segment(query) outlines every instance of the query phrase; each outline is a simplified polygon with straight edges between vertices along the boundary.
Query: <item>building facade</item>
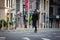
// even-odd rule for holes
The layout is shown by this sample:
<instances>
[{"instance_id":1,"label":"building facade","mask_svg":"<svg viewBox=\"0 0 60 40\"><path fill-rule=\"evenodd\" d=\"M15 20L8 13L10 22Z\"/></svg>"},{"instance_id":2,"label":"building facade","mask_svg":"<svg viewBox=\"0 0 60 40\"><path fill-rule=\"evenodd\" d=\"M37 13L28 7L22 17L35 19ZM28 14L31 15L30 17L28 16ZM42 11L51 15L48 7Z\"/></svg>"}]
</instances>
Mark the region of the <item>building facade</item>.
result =
<instances>
[{"instance_id":1,"label":"building facade","mask_svg":"<svg viewBox=\"0 0 60 40\"><path fill-rule=\"evenodd\" d=\"M49 0L30 0L28 1L29 3L28 7L29 5L28 16L28 23L29 21L30 10L31 8L32 12L36 9L39 10L40 14L39 15L39 28L50 28L48 27L49 25ZM23 16L23 9L24 10L23 6L25 1L26 1L28 0L21 1L23 0L16 0L16 13L19 14L21 12L22 12L22 16ZM18 21L18 15L16 20L18 22L16 22L19 27L20 24L20 18ZM27 28L29 28L29 25L28 27L29 24L27 24ZM23 21L22 24L23 25ZM25 27L21 27L23 28ZM23 18L24 17L22 17L22 18ZM21 21L22 21L22 20L21 19ZM45 24L47 25L44 25ZM21 10L22 10L22 11L21 11Z\"/></svg>"},{"instance_id":2,"label":"building facade","mask_svg":"<svg viewBox=\"0 0 60 40\"><path fill-rule=\"evenodd\" d=\"M49 13L50 19L49 17L50 21L50 28L60 28L60 11L59 13L60 9L60 2L59 4L60 0L50 0L50 4L49 9L50 9Z\"/></svg>"},{"instance_id":3,"label":"building facade","mask_svg":"<svg viewBox=\"0 0 60 40\"><path fill-rule=\"evenodd\" d=\"M0 20L2 20L2 19L6 21L8 20L10 22L14 22L14 16L16 12L15 11L16 6L15 5L15 0L0 0ZM8 17L7 19L7 15L9 15Z\"/></svg>"},{"instance_id":4,"label":"building facade","mask_svg":"<svg viewBox=\"0 0 60 40\"><path fill-rule=\"evenodd\" d=\"M35 8L39 10L40 10L40 16L39 19L40 17L39 22L40 28L60 28L60 11L59 13L60 9L60 2L59 4L60 1L58 0L34 0L36 1L35 4L33 0L32 2L32 6L33 4L32 9L33 11Z\"/></svg>"},{"instance_id":5,"label":"building facade","mask_svg":"<svg viewBox=\"0 0 60 40\"><path fill-rule=\"evenodd\" d=\"M30 8L33 12L35 9L39 10L40 14L39 15L39 28L60 28L60 11L59 13L60 9L60 2L59 4L60 1L58 0L29 0L29 2L28 0L29 4L28 7L29 5L28 16L28 21L29 23ZM23 25L24 21L23 23L23 15L24 11L23 13L24 10L24 6L22 5L24 5L26 0L0 0L0 6L1 4L0 9L0 20L3 19L7 21L7 17L6 16L8 12L10 16L9 17L9 21L13 21L13 24L17 27L18 27L22 28L20 27L24 28ZM27 22L27 27L28 25L27 29L28 28L30 27L28 26L29 24ZM20 14L21 12L21 16ZM3 17L2 18L2 16L3 16ZM20 19L21 19L21 20L20 21Z\"/></svg>"}]
</instances>

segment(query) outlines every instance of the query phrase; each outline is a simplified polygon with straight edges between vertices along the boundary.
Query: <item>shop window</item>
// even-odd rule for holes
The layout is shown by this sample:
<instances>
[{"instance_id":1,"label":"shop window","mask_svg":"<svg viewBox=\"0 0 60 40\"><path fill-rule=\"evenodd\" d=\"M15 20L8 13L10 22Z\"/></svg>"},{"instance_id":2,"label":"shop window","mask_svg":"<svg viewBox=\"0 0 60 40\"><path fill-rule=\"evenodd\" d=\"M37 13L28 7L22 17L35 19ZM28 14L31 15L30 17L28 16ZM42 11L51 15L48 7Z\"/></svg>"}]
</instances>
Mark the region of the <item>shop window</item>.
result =
<instances>
[{"instance_id":1,"label":"shop window","mask_svg":"<svg viewBox=\"0 0 60 40\"><path fill-rule=\"evenodd\" d=\"M58 15L60 15L60 8L58 8Z\"/></svg>"},{"instance_id":2,"label":"shop window","mask_svg":"<svg viewBox=\"0 0 60 40\"><path fill-rule=\"evenodd\" d=\"M8 0L6 0L6 4L8 8Z\"/></svg>"},{"instance_id":3,"label":"shop window","mask_svg":"<svg viewBox=\"0 0 60 40\"><path fill-rule=\"evenodd\" d=\"M49 12L50 17L52 14L53 16L53 7L48 8L50 9Z\"/></svg>"}]
</instances>

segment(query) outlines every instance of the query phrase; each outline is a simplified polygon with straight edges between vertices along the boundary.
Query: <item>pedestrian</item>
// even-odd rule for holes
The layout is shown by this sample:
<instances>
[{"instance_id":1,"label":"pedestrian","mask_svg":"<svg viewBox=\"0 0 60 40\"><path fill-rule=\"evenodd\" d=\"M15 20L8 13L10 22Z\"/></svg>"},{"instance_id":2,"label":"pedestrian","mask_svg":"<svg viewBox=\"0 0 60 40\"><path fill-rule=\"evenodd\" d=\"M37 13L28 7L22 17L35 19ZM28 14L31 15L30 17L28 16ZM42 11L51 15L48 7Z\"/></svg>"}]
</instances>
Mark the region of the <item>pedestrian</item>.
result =
<instances>
[{"instance_id":1,"label":"pedestrian","mask_svg":"<svg viewBox=\"0 0 60 40\"><path fill-rule=\"evenodd\" d=\"M34 25L35 30L33 31L36 32L37 32L37 28L36 24L38 19L38 16L36 11L35 10L32 16L32 21Z\"/></svg>"},{"instance_id":2,"label":"pedestrian","mask_svg":"<svg viewBox=\"0 0 60 40\"><path fill-rule=\"evenodd\" d=\"M37 11L38 19L37 23L38 25L38 29L39 27L39 17L40 13L38 9Z\"/></svg>"},{"instance_id":3,"label":"pedestrian","mask_svg":"<svg viewBox=\"0 0 60 40\"><path fill-rule=\"evenodd\" d=\"M26 17L26 15L24 15L24 20L23 18L24 22L24 27L27 28Z\"/></svg>"}]
</instances>

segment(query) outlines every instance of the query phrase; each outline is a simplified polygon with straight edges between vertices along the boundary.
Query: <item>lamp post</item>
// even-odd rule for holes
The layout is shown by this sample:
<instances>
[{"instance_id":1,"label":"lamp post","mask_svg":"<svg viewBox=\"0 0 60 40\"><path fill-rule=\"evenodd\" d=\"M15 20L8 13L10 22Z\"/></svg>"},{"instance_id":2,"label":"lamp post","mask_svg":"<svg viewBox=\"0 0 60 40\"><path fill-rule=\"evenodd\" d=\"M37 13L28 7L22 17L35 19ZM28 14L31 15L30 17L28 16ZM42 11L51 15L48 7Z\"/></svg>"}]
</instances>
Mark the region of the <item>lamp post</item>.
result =
<instances>
[{"instance_id":1,"label":"lamp post","mask_svg":"<svg viewBox=\"0 0 60 40\"><path fill-rule=\"evenodd\" d=\"M19 11L17 15L18 19L18 27L22 26L20 24L21 19L20 21L21 16L20 18L20 13Z\"/></svg>"},{"instance_id":2,"label":"lamp post","mask_svg":"<svg viewBox=\"0 0 60 40\"><path fill-rule=\"evenodd\" d=\"M45 28L45 17L46 13L45 12L41 14L43 14L43 21L44 19L43 23L43 27Z\"/></svg>"},{"instance_id":3,"label":"lamp post","mask_svg":"<svg viewBox=\"0 0 60 40\"><path fill-rule=\"evenodd\" d=\"M3 29L4 26L4 20L2 20L2 31L4 28Z\"/></svg>"},{"instance_id":4,"label":"lamp post","mask_svg":"<svg viewBox=\"0 0 60 40\"><path fill-rule=\"evenodd\" d=\"M44 13L44 29L45 27L45 14L47 13Z\"/></svg>"}]
</instances>

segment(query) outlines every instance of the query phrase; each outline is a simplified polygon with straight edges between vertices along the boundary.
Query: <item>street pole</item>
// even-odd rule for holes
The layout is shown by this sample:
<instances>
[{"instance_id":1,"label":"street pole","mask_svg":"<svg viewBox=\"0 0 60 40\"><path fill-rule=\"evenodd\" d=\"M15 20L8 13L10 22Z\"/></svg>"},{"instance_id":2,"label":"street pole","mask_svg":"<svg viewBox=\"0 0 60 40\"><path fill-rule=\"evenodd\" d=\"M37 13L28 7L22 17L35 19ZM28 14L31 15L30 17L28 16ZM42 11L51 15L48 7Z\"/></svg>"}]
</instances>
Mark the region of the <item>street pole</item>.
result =
<instances>
[{"instance_id":1,"label":"street pole","mask_svg":"<svg viewBox=\"0 0 60 40\"><path fill-rule=\"evenodd\" d=\"M9 29L9 18L7 18L8 26L8 31Z\"/></svg>"},{"instance_id":2,"label":"street pole","mask_svg":"<svg viewBox=\"0 0 60 40\"><path fill-rule=\"evenodd\" d=\"M23 6L23 2L24 1L20 0L20 12L21 14L20 19L21 25L20 25L23 29L23 8L24 10Z\"/></svg>"},{"instance_id":3,"label":"street pole","mask_svg":"<svg viewBox=\"0 0 60 40\"><path fill-rule=\"evenodd\" d=\"M29 13L30 15L29 5L30 1L28 0L28 30L30 26L29 23Z\"/></svg>"},{"instance_id":4,"label":"street pole","mask_svg":"<svg viewBox=\"0 0 60 40\"><path fill-rule=\"evenodd\" d=\"M2 19L2 31L4 28L3 29L4 26L4 21Z\"/></svg>"},{"instance_id":5,"label":"street pole","mask_svg":"<svg viewBox=\"0 0 60 40\"><path fill-rule=\"evenodd\" d=\"M45 14L47 13L44 13L44 29L45 27Z\"/></svg>"},{"instance_id":6,"label":"street pole","mask_svg":"<svg viewBox=\"0 0 60 40\"><path fill-rule=\"evenodd\" d=\"M9 29L9 21L8 23L8 31Z\"/></svg>"}]
</instances>

